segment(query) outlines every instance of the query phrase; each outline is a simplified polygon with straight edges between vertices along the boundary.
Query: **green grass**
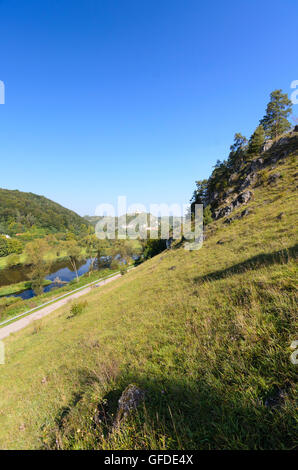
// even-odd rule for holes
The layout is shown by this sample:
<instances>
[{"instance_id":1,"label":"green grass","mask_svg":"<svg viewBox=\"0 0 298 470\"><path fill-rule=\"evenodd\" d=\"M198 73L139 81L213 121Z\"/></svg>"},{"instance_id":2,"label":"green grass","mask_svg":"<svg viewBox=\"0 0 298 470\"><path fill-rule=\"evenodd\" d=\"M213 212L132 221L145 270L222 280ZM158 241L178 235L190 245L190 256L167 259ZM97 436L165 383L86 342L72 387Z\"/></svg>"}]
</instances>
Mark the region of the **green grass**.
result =
<instances>
[{"instance_id":1,"label":"green grass","mask_svg":"<svg viewBox=\"0 0 298 470\"><path fill-rule=\"evenodd\" d=\"M79 277L78 281L75 279L66 284L61 287L53 289L50 291L26 300L22 300L21 298L13 297L0 297L0 323L10 318L39 306L66 293L74 290L108 275L113 274L117 270L112 270L107 268L87 273ZM0 326L1 329L4 326Z\"/></svg>"},{"instance_id":2,"label":"green grass","mask_svg":"<svg viewBox=\"0 0 298 470\"><path fill-rule=\"evenodd\" d=\"M67 258L67 254L66 250L60 250L59 253L59 257L57 254L57 249L51 249L53 250L48 251L44 257L44 260L48 262L54 262L61 261ZM14 256L15 258L15 254L14 254L3 257L0 257L0 269L3 269L10 266L10 261ZM30 264L28 259L27 258L25 253L20 254L22 255L18 255L18 264L23 265ZM86 255L86 250L83 246L81 250L81 255L84 256Z\"/></svg>"},{"instance_id":3,"label":"green grass","mask_svg":"<svg viewBox=\"0 0 298 470\"><path fill-rule=\"evenodd\" d=\"M182 247L165 252L146 262L119 279L83 297L88 303L80 315L70 317L71 303L5 340L6 364L1 366L0 401L0 448L119 449L290 449L297 445L296 434L297 414L295 396L297 392L297 367L290 362L290 343L297 338L297 231L297 198L295 190L296 169L294 160L289 158L277 168L285 175L273 187L267 184L254 189L254 196L248 205L253 213L226 226L222 219L207 226L207 238L201 250L187 253ZM147 392L144 405L113 432L111 425L119 396L129 383L136 383ZM100 407L106 411L102 424L95 425L94 417Z\"/></svg>"},{"instance_id":4,"label":"green grass","mask_svg":"<svg viewBox=\"0 0 298 470\"><path fill-rule=\"evenodd\" d=\"M25 281L23 282L17 283L6 286L0 287L0 297L2 297L18 293L20 293L26 290L31 288L31 281ZM52 281L46 280L43 281L43 286L51 285Z\"/></svg>"}]
</instances>

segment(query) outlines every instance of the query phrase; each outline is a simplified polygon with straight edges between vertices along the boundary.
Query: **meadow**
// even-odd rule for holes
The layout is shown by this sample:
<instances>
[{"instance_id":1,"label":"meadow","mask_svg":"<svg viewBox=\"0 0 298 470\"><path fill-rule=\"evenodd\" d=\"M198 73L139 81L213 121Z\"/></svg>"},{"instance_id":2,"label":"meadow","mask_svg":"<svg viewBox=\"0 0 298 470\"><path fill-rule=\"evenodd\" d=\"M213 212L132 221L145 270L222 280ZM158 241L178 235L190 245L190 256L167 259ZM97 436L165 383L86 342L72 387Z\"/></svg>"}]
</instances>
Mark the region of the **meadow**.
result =
<instances>
[{"instance_id":1,"label":"meadow","mask_svg":"<svg viewBox=\"0 0 298 470\"><path fill-rule=\"evenodd\" d=\"M278 166L282 176L274 185L268 183L269 177L276 169L265 169L263 185L255 187L253 197L247 206L251 211L249 215L228 225L222 219L207 225L204 245L199 251L188 252L179 244L147 261L114 282L86 295L78 315L71 316L72 303L5 340L6 364L1 366L0 399L0 448L5 449L293 449L297 444L295 431L297 422L297 367L290 360L292 341L297 340L297 197L296 192L297 174L295 157L289 157ZM130 383L135 383L145 391L145 403L116 429L112 425L121 393Z\"/></svg>"}]
</instances>

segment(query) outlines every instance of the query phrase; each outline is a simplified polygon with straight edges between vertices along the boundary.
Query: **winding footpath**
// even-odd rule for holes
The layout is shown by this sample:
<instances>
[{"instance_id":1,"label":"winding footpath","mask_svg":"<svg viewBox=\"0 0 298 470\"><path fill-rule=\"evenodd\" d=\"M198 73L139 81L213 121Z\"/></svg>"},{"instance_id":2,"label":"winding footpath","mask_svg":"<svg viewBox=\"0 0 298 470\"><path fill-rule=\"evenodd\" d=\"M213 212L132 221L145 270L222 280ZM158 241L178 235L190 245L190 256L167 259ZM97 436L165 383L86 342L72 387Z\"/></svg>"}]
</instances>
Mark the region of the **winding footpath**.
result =
<instances>
[{"instance_id":1,"label":"winding footpath","mask_svg":"<svg viewBox=\"0 0 298 470\"><path fill-rule=\"evenodd\" d=\"M106 279L100 280L98 282L92 283L92 285L72 294L66 296L62 299L55 302L55 298L53 301L54 303L38 310L37 311L22 318L4 327L0 328L0 341L7 337L11 334L23 329L24 328L34 321L40 319L58 309L62 306L66 304L71 300L76 299L88 293L95 287L100 287L121 277L119 273L115 275Z\"/></svg>"}]
</instances>

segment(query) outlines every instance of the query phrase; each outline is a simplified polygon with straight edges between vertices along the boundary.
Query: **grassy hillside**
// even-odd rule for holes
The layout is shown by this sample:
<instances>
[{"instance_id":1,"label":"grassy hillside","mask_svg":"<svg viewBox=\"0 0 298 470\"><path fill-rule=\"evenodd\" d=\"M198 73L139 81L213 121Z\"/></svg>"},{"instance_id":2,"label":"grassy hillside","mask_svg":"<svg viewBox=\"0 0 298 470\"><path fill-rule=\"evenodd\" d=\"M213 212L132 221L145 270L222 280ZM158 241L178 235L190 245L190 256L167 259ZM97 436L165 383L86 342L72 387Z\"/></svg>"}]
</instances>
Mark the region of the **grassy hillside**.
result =
<instances>
[{"instance_id":1,"label":"grassy hillside","mask_svg":"<svg viewBox=\"0 0 298 470\"><path fill-rule=\"evenodd\" d=\"M31 193L27 193L15 190L0 189L0 232L12 234L24 231L34 226L38 228L43 228L53 232L71 230L76 231L80 230L82 224L88 225L88 222L74 212L42 196Z\"/></svg>"},{"instance_id":2,"label":"grassy hillside","mask_svg":"<svg viewBox=\"0 0 298 470\"><path fill-rule=\"evenodd\" d=\"M236 209L229 224L224 217L207 226L207 237L201 250L187 253L180 245L146 262L118 280L86 296L87 305L80 315L68 319L70 307L60 309L48 317L6 340L6 365L1 365L0 400L0 448L195 449L289 449L295 446L297 367L290 362L290 343L298 338L296 293L297 277L297 195L297 169L294 149L287 157L260 171L258 179L251 188L253 196L245 207L250 211L244 218L236 218L243 210L243 206ZM136 383L147 393L144 404L116 430L111 426L120 394L129 383ZM269 178L279 170L280 178Z\"/></svg>"}]
</instances>

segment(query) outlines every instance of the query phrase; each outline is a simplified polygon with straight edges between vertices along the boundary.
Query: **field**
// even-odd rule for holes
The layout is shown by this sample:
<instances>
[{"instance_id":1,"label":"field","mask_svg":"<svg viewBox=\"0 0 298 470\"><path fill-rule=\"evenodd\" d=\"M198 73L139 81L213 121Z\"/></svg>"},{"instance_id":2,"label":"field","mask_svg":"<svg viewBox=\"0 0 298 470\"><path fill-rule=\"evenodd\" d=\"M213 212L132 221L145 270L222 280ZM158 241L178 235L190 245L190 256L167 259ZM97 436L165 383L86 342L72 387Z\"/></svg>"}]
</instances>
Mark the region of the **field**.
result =
<instances>
[{"instance_id":1,"label":"field","mask_svg":"<svg viewBox=\"0 0 298 470\"><path fill-rule=\"evenodd\" d=\"M67 257L67 251L65 250L60 250L59 256L58 257L56 253L57 249L52 249L47 252L44 258L45 262L56 262L60 260L62 260ZM16 255L9 255L4 257L0 257L0 269L3 269L10 266L10 260ZM21 264L25 265L29 262L27 258L25 253L22 253L22 254L18 256L18 263ZM86 251L84 247L81 250L81 254L82 256L86 255Z\"/></svg>"},{"instance_id":2,"label":"field","mask_svg":"<svg viewBox=\"0 0 298 470\"><path fill-rule=\"evenodd\" d=\"M0 401L0 448L119 449L291 449L295 447L297 375L297 367L290 360L292 341L297 340L297 311L296 296L297 274L297 202L295 182L297 175L294 158L289 158L278 169L282 176L273 186L267 183L269 174L277 170L265 170L262 185L254 189L254 196L248 205L252 212L247 216L228 225L220 220L207 226L207 238L201 250L188 252L178 245L146 262L114 282L84 297L87 303L80 315L69 317L71 304L5 340L6 364L1 366ZM129 383L136 383L146 392L144 405L115 430L111 425L119 396ZM95 425L95 417L98 407L105 410L105 419Z\"/></svg>"}]
</instances>

